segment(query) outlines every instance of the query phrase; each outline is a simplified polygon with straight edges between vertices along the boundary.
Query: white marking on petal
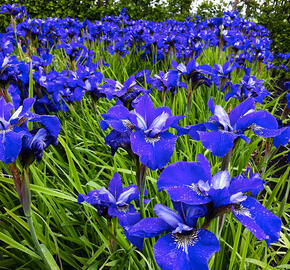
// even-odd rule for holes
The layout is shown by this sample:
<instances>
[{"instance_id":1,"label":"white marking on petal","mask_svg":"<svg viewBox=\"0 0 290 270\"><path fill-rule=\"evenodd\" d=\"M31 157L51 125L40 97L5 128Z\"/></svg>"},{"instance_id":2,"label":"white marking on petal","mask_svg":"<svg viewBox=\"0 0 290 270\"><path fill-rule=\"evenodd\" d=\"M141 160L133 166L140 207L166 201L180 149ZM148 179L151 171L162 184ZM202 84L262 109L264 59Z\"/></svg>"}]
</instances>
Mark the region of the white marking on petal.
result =
<instances>
[{"instance_id":1,"label":"white marking on petal","mask_svg":"<svg viewBox=\"0 0 290 270\"><path fill-rule=\"evenodd\" d=\"M169 114L165 112L161 112L163 113L161 114L157 117L154 120L150 126L148 130L152 130L150 131L154 133L155 136L155 134L160 132L164 127L169 116Z\"/></svg>"},{"instance_id":2,"label":"white marking on petal","mask_svg":"<svg viewBox=\"0 0 290 270\"><path fill-rule=\"evenodd\" d=\"M233 203L238 203L243 201L247 199L247 197L245 194L244 196L242 192L239 192L234 194L230 197L230 201Z\"/></svg>"},{"instance_id":3,"label":"white marking on petal","mask_svg":"<svg viewBox=\"0 0 290 270\"><path fill-rule=\"evenodd\" d=\"M147 125L145 120L140 114L135 111L137 110L134 110L134 112L137 117L137 122L138 126L140 129L145 130L147 129Z\"/></svg>"},{"instance_id":4,"label":"white marking on petal","mask_svg":"<svg viewBox=\"0 0 290 270\"><path fill-rule=\"evenodd\" d=\"M229 187L230 183L230 176L228 171L222 171L220 172L219 172L212 177L212 181L211 183L213 188L217 190L218 189L223 189Z\"/></svg>"},{"instance_id":5,"label":"white marking on petal","mask_svg":"<svg viewBox=\"0 0 290 270\"><path fill-rule=\"evenodd\" d=\"M240 204L236 206L234 206L234 212L235 210L236 214L246 216L250 218L252 218L251 214L249 210L249 209L246 208Z\"/></svg>"},{"instance_id":6,"label":"white marking on petal","mask_svg":"<svg viewBox=\"0 0 290 270\"><path fill-rule=\"evenodd\" d=\"M197 230L193 230L188 233L179 234L181 233L172 234L172 236L177 247L179 249L181 248L184 253L188 254L188 247L190 246L194 246L199 239L198 236L198 232Z\"/></svg>"},{"instance_id":7,"label":"white marking on petal","mask_svg":"<svg viewBox=\"0 0 290 270\"><path fill-rule=\"evenodd\" d=\"M124 87L120 82L116 81L115 90L115 91L119 91Z\"/></svg>"}]
</instances>

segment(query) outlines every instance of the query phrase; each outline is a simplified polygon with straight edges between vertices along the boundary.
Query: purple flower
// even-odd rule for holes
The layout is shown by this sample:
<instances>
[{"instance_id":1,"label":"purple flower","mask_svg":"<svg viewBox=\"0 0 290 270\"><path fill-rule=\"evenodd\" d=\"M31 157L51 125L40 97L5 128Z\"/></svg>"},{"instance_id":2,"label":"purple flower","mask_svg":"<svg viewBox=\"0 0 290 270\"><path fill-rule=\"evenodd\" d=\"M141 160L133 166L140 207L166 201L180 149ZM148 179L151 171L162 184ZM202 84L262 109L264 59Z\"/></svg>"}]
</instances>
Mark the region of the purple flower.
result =
<instances>
[{"instance_id":1,"label":"purple flower","mask_svg":"<svg viewBox=\"0 0 290 270\"><path fill-rule=\"evenodd\" d=\"M138 222L141 218L140 214L136 212L135 208L131 202L139 199L139 194L137 185L131 185L127 187L123 188L120 176L118 173L115 173L113 177L108 186L108 189L102 187L98 190L93 190L88 193L88 195L80 194L78 196L78 203L86 202L93 205L98 211L98 215L103 215L107 214L111 217L118 217L120 225L124 228L127 239L141 250L143 246L143 238L136 237L128 235L127 229L131 226Z\"/></svg>"},{"instance_id":2,"label":"purple flower","mask_svg":"<svg viewBox=\"0 0 290 270\"><path fill-rule=\"evenodd\" d=\"M209 87L210 87L212 83L210 79L204 76L204 74L212 74L212 68L208 65L200 65L196 62L194 58L189 61L187 65L183 64L184 63L177 64L177 62L173 60L171 62L174 69L178 71L179 76L184 76L187 81L191 80L193 85L193 89L197 88L198 87L203 84L204 84Z\"/></svg>"},{"instance_id":3,"label":"purple flower","mask_svg":"<svg viewBox=\"0 0 290 270\"><path fill-rule=\"evenodd\" d=\"M156 88L161 92L171 91L173 94L177 91L178 87L181 87L186 88L186 84L183 82L181 82L179 81L180 77L178 74L179 73L175 70L171 70L166 73L162 72L164 71L159 71L159 74L154 75L154 79L153 80L151 89Z\"/></svg>"},{"instance_id":4,"label":"purple flower","mask_svg":"<svg viewBox=\"0 0 290 270\"><path fill-rule=\"evenodd\" d=\"M197 131L200 139L204 147L210 150L212 154L221 157L225 156L228 151L233 147L235 139L241 138L247 143L251 140L243 134L245 131L250 129L258 136L266 138L269 137L275 137L281 134L283 130L278 128L278 124L276 118L269 113L263 110L255 111L255 102L253 98L250 98L241 103L232 110L229 115L226 112L220 105L214 105L212 98L208 101L208 105L213 115L213 116L209 118L209 122L201 124L204 126L198 129L200 130L205 127L210 131ZM193 139L197 139L198 137L195 131Z\"/></svg>"},{"instance_id":5,"label":"purple flower","mask_svg":"<svg viewBox=\"0 0 290 270\"><path fill-rule=\"evenodd\" d=\"M250 69L246 67L245 71L246 73L243 78L239 85L235 85L231 86L230 91L230 92L225 95L225 99L226 101L231 97L233 97L239 99L243 99L251 97L252 98L256 101L260 103L263 103L263 99L270 94L263 85L263 81L261 80L257 80L255 76L250 76Z\"/></svg>"},{"instance_id":6,"label":"purple flower","mask_svg":"<svg viewBox=\"0 0 290 270\"><path fill-rule=\"evenodd\" d=\"M115 81L111 79L105 79L103 80L107 83L106 84L102 86L101 93L105 94L107 98L111 100L112 98L116 97L126 106L130 106L131 102L139 95L146 92L147 91L143 88L137 85L137 83L135 80L135 76L133 75L128 78L123 84L118 81Z\"/></svg>"},{"instance_id":7,"label":"purple flower","mask_svg":"<svg viewBox=\"0 0 290 270\"><path fill-rule=\"evenodd\" d=\"M17 6L17 4L13 4L11 5L7 3L1 6L0 13L6 13L17 19L17 18L26 17L27 15L27 14L26 10L24 6Z\"/></svg>"},{"instance_id":8,"label":"purple flower","mask_svg":"<svg viewBox=\"0 0 290 270\"><path fill-rule=\"evenodd\" d=\"M120 105L115 106L109 109L108 113L102 115L104 119L101 123L101 127L105 129L110 125L115 131L122 133L122 135L117 145L121 145L125 142L125 150L131 148L134 153L139 156L142 163L153 170L163 168L165 164L169 161L174 151L176 141L177 137L168 132L168 128L176 126L176 123L184 116L172 116L170 109L166 107L160 107L155 109L151 100L147 94L141 97L134 110L128 111L124 106ZM109 136L114 137L115 143L118 138L110 134ZM127 144L130 141L130 145ZM130 140L128 139L130 135Z\"/></svg>"},{"instance_id":9,"label":"purple flower","mask_svg":"<svg viewBox=\"0 0 290 270\"><path fill-rule=\"evenodd\" d=\"M269 244L279 239L279 233L281 229L281 220L261 205L253 198L244 193L251 192L252 196L256 196L263 188L264 181L261 179L259 174L253 174L249 170L246 175L241 175L232 179L228 171L220 171L211 177L210 170L210 165L206 158L198 153L197 162L179 162L170 165L164 169L157 182L158 189L161 190L165 189L169 194L172 200L183 203L197 205L201 205L206 204L208 208L208 213L207 218L213 218L219 213L220 209L224 209L229 206L233 209L234 213L239 221L245 226L260 240L265 240Z\"/></svg>"},{"instance_id":10,"label":"purple flower","mask_svg":"<svg viewBox=\"0 0 290 270\"><path fill-rule=\"evenodd\" d=\"M24 100L22 105L12 114L11 112L15 107L10 103L6 103L2 96L0 99L0 142L1 140L0 149L0 160L6 163L11 163L15 161L22 149L25 152L29 148L34 154L34 156L39 162L41 158L43 150L50 144L54 144L57 142L57 138L60 131L60 122L56 116L40 115L35 114L30 111L35 101L35 98L29 98ZM37 132L29 131L27 127L27 121L41 123L45 128L45 130L41 129ZM22 159L29 158L22 155Z\"/></svg>"},{"instance_id":11,"label":"purple flower","mask_svg":"<svg viewBox=\"0 0 290 270\"><path fill-rule=\"evenodd\" d=\"M143 219L134 225L129 230L129 235L147 238L155 237L165 232L170 232L158 239L154 247L154 255L157 263L161 269L178 269L182 270L199 269L208 269L208 261L211 256L220 249L218 241L214 234L206 230L196 228L196 223L198 218L204 216L206 213L206 208L203 206L192 206L181 203L174 203L174 206L177 212L161 204L155 205L154 210L157 216Z\"/></svg>"}]
</instances>

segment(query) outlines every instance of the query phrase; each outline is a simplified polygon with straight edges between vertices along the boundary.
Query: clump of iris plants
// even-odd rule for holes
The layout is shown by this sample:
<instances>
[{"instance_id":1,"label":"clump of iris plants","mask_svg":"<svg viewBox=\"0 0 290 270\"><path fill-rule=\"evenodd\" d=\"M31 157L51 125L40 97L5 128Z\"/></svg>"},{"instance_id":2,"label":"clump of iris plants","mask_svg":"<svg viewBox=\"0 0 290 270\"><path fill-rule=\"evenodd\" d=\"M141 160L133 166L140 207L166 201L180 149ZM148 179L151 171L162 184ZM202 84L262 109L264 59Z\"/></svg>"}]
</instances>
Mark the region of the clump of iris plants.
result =
<instances>
[{"instance_id":1,"label":"clump of iris plants","mask_svg":"<svg viewBox=\"0 0 290 270\"><path fill-rule=\"evenodd\" d=\"M283 200L278 215L270 207L278 192L275 187L273 192L267 183L272 160L284 154L290 138L290 128L288 124L289 94L282 94L278 99L272 96L267 85L272 69L287 70L287 65L274 66L274 56L269 48L270 40L267 29L243 18L236 12L225 12L222 17L206 19L190 18L183 22L172 20L164 22L134 21L122 10L120 16L105 16L102 20L94 22L65 18L29 19L23 6L4 4L0 12L11 16L11 25L0 36L0 164L6 179L11 176L22 207L36 253L24 247L27 241L10 241L11 247L21 248L33 257L32 266L38 260L41 266L49 269L82 268L101 267L95 259L106 260L102 267L119 266L119 255L138 269L187 270L206 270L227 243L221 233L225 224L244 226L258 241L265 241L265 248L280 240L283 216L287 195ZM46 223L44 239L54 238L55 246L51 253L42 242L34 226L30 185L32 173L43 158L47 159L41 175L49 179L53 186L62 188L56 179L63 180L65 190L71 194L65 197L59 192L55 192L45 185L41 190L53 196L70 198L72 203L60 205L51 198L50 212L70 213L70 217L59 227L70 227L68 236L50 228L54 222ZM58 147L45 158L44 152L57 145L61 126L64 133ZM237 152L243 145L247 149L253 148L247 157ZM268 191L272 192L268 205L261 203ZM78 220L84 217L83 209L93 210L86 213L89 223ZM288 54L280 54L284 64L290 59ZM286 183L277 181L277 189L286 187ZM78 245L74 251L68 244ZM289 91L289 81L283 87ZM283 99L283 107L277 105ZM239 243L234 243L233 252ZM90 234L92 226L94 235Z\"/></svg>"}]
</instances>

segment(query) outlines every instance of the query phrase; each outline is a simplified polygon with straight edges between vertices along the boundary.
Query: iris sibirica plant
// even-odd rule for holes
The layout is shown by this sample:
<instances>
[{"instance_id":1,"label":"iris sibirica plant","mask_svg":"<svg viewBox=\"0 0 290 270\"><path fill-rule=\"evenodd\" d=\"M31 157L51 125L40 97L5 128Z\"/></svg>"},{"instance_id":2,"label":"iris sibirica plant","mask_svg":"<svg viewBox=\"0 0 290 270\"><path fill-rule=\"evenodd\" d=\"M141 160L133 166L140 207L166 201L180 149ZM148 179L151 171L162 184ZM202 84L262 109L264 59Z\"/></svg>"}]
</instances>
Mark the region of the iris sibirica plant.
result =
<instances>
[{"instance_id":1,"label":"iris sibirica plant","mask_svg":"<svg viewBox=\"0 0 290 270\"><path fill-rule=\"evenodd\" d=\"M109 109L108 113L102 115L104 119L101 123L101 127L105 129L110 126L113 128L112 132L120 135L115 137L113 142L106 140L114 152L118 147L122 147L130 153L133 153L140 157L141 163L153 170L159 169L163 168L170 159L174 151L177 137L169 132L168 129L175 126L176 124L183 116L172 116L171 111L168 107L162 107L154 108L154 107L149 95L144 95L139 100L134 109L130 111L122 105L117 105Z\"/></svg>"},{"instance_id":2,"label":"iris sibirica plant","mask_svg":"<svg viewBox=\"0 0 290 270\"><path fill-rule=\"evenodd\" d=\"M279 136L285 129L279 129L278 123L275 117L267 111L261 110L255 111L255 101L253 98L249 98L234 108L229 114L219 105L214 105L212 98L208 102L208 106L213 115L213 116L209 118L209 122L203 123L193 126L188 127L187 129L179 129L180 134L189 134L194 140L201 140L204 147L211 151L212 154L219 157L224 157L228 152L233 150L235 144L240 137L242 139L249 144L250 140L244 133L248 130L252 130L257 136L265 138Z\"/></svg>"},{"instance_id":3,"label":"iris sibirica plant","mask_svg":"<svg viewBox=\"0 0 290 270\"><path fill-rule=\"evenodd\" d=\"M193 205L207 205L207 213L205 220L204 227L207 227L210 221L214 218L227 212L232 211L236 218L245 226L260 240L265 240L268 245L278 240L281 228L281 220L265 208L256 200L252 196L256 196L258 193L264 189L264 181L260 178L259 174L253 174L249 169L246 175L241 175L232 179L228 171L220 171L211 177L211 168L209 162L203 155L199 154L196 162L179 162L169 165L161 174L158 180L157 186L159 190L166 190L169 194L172 200L183 203Z\"/></svg>"},{"instance_id":4,"label":"iris sibirica plant","mask_svg":"<svg viewBox=\"0 0 290 270\"><path fill-rule=\"evenodd\" d=\"M141 218L140 213L137 213L136 210L131 202L135 200L139 200L138 186L134 185L131 185L127 187L123 188L120 176L118 173L115 173L108 186L108 189L102 187L98 190L93 190L88 193L88 195L80 194L78 196L78 203L86 202L94 206L98 210L98 214L103 216L116 217L118 218L119 223L124 229L127 238L132 244L136 246L142 251L143 245L143 238L137 237L132 236L128 234L127 229L128 228L138 222Z\"/></svg>"},{"instance_id":5,"label":"iris sibirica plant","mask_svg":"<svg viewBox=\"0 0 290 270\"><path fill-rule=\"evenodd\" d=\"M41 257L48 268L49 268L47 260L37 239L32 219L30 185L28 167L35 159L40 162L42 158L43 152L50 144L57 144L57 140L60 129L60 122L56 116L40 115L30 112L36 99L32 98L24 99L23 103L15 112L15 106L11 103L7 103L2 96L0 99L0 160L7 164L11 164L10 168L14 181L16 190L18 194L26 217L33 242L38 253ZM39 128L31 129L33 122L38 122L44 126L44 128ZM22 166L22 167L16 163L18 157Z\"/></svg>"},{"instance_id":6,"label":"iris sibirica plant","mask_svg":"<svg viewBox=\"0 0 290 270\"><path fill-rule=\"evenodd\" d=\"M196 225L198 218L204 216L206 213L206 208L202 206L189 205L182 203L174 203L175 211L161 204L155 204L154 211L157 217L154 217L143 219L134 225L129 229L129 234L138 237L149 238L157 236L165 232L169 232L158 239L154 247L154 255L157 263L162 270L169 270L174 269L179 270L204 269L208 269L208 261L211 256L220 249L218 241L214 234L207 230L201 228L197 230Z\"/></svg>"}]
</instances>

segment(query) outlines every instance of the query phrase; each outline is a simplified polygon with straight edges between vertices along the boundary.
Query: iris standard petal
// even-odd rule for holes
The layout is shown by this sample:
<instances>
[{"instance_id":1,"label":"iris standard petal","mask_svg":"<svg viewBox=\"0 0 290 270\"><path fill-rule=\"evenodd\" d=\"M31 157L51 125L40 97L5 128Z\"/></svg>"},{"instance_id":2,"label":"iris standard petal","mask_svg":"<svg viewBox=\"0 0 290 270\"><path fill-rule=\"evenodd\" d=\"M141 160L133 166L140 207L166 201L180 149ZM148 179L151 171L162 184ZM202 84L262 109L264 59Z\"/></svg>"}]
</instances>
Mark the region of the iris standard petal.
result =
<instances>
[{"instance_id":1,"label":"iris standard petal","mask_svg":"<svg viewBox=\"0 0 290 270\"><path fill-rule=\"evenodd\" d=\"M143 118L146 124L146 126L149 126L152 122L154 118L154 107L151 98L149 97L150 96L146 94L142 96L139 101L135 107L135 111Z\"/></svg>"},{"instance_id":2,"label":"iris standard petal","mask_svg":"<svg viewBox=\"0 0 290 270\"><path fill-rule=\"evenodd\" d=\"M230 114L229 115L230 122L232 126L234 126L238 119L239 119L250 110L254 110L255 108L255 102L253 98L249 98L244 101L231 110Z\"/></svg>"},{"instance_id":3,"label":"iris standard petal","mask_svg":"<svg viewBox=\"0 0 290 270\"><path fill-rule=\"evenodd\" d=\"M179 223L181 223L182 224L186 222L173 210L161 204L156 204L154 207L154 211L156 215L168 224L174 229L177 228Z\"/></svg>"},{"instance_id":4,"label":"iris standard petal","mask_svg":"<svg viewBox=\"0 0 290 270\"><path fill-rule=\"evenodd\" d=\"M215 189L221 189L228 188L230 184L231 180L231 179L230 175L228 171L220 171L213 176L211 180L211 186Z\"/></svg>"},{"instance_id":5,"label":"iris standard petal","mask_svg":"<svg viewBox=\"0 0 290 270\"><path fill-rule=\"evenodd\" d=\"M115 173L112 178L110 182L109 181L108 189L109 191L116 199L119 198L119 197L122 192L122 184L120 175L117 173Z\"/></svg>"}]
</instances>

